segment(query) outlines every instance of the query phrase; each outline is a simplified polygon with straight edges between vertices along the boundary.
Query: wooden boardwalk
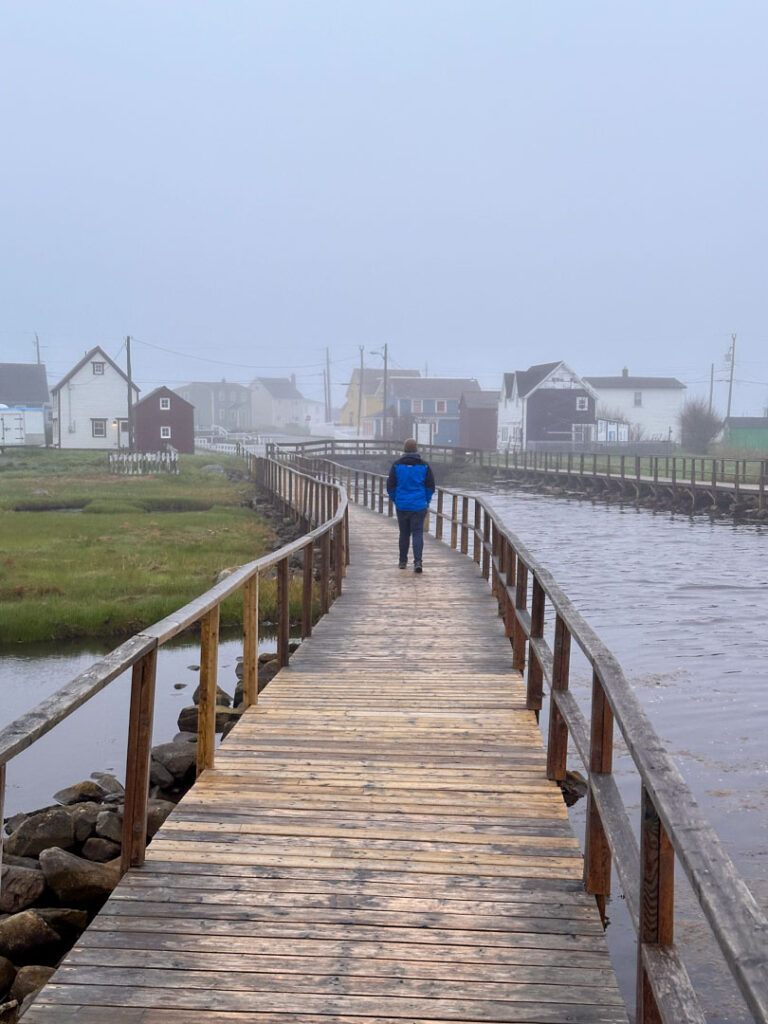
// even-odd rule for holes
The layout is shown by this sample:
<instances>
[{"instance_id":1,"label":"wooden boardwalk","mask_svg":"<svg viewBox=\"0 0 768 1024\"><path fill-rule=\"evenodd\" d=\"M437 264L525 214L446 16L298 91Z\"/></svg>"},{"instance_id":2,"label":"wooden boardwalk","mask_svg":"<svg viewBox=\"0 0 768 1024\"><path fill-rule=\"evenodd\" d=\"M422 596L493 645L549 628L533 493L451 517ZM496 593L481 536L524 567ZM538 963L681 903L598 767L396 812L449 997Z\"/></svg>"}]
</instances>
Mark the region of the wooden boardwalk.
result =
<instances>
[{"instance_id":1,"label":"wooden boardwalk","mask_svg":"<svg viewBox=\"0 0 768 1024\"><path fill-rule=\"evenodd\" d=\"M472 561L427 538L424 575L397 570L396 524L367 511L351 508L351 564L343 595L224 742L213 769L204 773L150 845L144 867L130 871L24 1018L25 1024L183 1024L187 1022L303 1024L410 1022L625 1022L627 1018L610 963L595 902L581 889L582 861L558 787L546 780L542 742L533 714L525 710L522 679L511 671L511 649L487 585Z\"/></svg>"}]
</instances>

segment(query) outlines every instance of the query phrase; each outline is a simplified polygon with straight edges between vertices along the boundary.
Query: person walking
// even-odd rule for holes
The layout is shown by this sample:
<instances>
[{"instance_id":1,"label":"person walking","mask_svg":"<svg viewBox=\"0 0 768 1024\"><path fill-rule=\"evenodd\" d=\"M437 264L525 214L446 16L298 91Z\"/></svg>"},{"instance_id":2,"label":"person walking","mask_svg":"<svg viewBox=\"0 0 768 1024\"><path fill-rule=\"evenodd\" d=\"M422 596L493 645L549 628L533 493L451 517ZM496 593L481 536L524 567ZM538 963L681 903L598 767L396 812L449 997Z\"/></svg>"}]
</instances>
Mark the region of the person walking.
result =
<instances>
[{"instance_id":1,"label":"person walking","mask_svg":"<svg viewBox=\"0 0 768 1024\"><path fill-rule=\"evenodd\" d=\"M396 507L399 530L399 569L406 569L409 547L412 542L414 573L422 573L423 533L425 516L435 488L434 476L430 467L419 455L417 441L412 438L405 441L402 456L391 465L386 486L389 497Z\"/></svg>"}]
</instances>

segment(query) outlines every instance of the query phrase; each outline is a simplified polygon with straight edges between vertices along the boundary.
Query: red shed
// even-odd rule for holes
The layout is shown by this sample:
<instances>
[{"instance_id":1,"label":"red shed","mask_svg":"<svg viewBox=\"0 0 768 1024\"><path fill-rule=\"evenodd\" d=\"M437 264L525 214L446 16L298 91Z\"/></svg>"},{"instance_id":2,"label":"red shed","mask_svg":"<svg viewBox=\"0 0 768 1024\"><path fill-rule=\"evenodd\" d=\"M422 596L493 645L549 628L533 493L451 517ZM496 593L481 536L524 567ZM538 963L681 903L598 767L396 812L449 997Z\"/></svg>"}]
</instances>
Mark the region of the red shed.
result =
<instances>
[{"instance_id":1,"label":"red shed","mask_svg":"<svg viewBox=\"0 0 768 1024\"><path fill-rule=\"evenodd\" d=\"M163 386L156 389L135 404L133 411L134 415L134 433L136 450L144 452L160 452L173 448L182 453L190 454L194 453L194 406L167 387Z\"/></svg>"},{"instance_id":2,"label":"red shed","mask_svg":"<svg viewBox=\"0 0 768 1024\"><path fill-rule=\"evenodd\" d=\"M496 449L499 391L463 391L459 406L459 428L460 446L488 451Z\"/></svg>"}]
</instances>

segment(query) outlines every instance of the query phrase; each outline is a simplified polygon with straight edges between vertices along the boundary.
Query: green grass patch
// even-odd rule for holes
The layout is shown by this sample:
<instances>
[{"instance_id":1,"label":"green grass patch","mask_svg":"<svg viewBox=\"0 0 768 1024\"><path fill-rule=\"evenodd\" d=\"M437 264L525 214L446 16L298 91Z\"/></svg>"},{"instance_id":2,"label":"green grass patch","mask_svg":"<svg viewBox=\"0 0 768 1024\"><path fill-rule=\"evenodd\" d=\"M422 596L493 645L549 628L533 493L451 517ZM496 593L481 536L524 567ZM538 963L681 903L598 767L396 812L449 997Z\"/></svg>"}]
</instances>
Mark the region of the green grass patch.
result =
<instances>
[{"instance_id":1,"label":"green grass patch","mask_svg":"<svg viewBox=\"0 0 768 1024\"><path fill-rule=\"evenodd\" d=\"M210 588L221 571L264 555L274 547L275 534L245 503L253 490L241 460L227 457L183 456L179 476L117 477L108 475L106 453L42 452L3 459L0 489L0 645L84 637L121 638L151 624ZM241 620L241 600L238 596L224 603L221 622L232 626ZM261 586L261 617L270 617L275 602L268 579ZM203 466L218 463L228 471L224 474L203 472ZM35 501L52 503L27 512L14 510ZM299 615L299 592L291 600L295 615Z\"/></svg>"}]
</instances>

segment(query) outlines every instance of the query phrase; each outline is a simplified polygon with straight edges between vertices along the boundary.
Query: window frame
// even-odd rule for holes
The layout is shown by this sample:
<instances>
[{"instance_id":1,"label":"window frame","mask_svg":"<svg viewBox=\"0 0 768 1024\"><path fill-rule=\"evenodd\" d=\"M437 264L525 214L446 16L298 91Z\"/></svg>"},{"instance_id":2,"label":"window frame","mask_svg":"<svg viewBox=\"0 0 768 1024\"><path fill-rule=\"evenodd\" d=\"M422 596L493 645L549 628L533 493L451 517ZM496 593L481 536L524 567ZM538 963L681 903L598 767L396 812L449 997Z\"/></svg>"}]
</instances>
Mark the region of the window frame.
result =
<instances>
[{"instance_id":1,"label":"window frame","mask_svg":"<svg viewBox=\"0 0 768 1024\"><path fill-rule=\"evenodd\" d=\"M107 418L91 418L91 428L92 432L91 436L94 438L107 438ZM100 427L102 432L96 429Z\"/></svg>"},{"instance_id":2,"label":"window frame","mask_svg":"<svg viewBox=\"0 0 768 1024\"><path fill-rule=\"evenodd\" d=\"M171 407L171 400L168 396L163 396L159 398L159 406L161 411L169 411Z\"/></svg>"},{"instance_id":3,"label":"window frame","mask_svg":"<svg viewBox=\"0 0 768 1024\"><path fill-rule=\"evenodd\" d=\"M95 360L91 362L92 368L92 375L104 376L105 372L105 361Z\"/></svg>"},{"instance_id":4,"label":"window frame","mask_svg":"<svg viewBox=\"0 0 768 1024\"><path fill-rule=\"evenodd\" d=\"M587 396L576 396L576 412L589 412L589 400Z\"/></svg>"},{"instance_id":5,"label":"window frame","mask_svg":"<svg viewBox=\"0 0 768 1024\"><path fill-rule=\"evenodd\" d=\"M172 438L171 425L160 425L160 436L161 440L169 440Z\"/></svg>"},{"instance_id":6,"label":"window frame","mask_svg":"<svg viewBox=\"0 0 768 1024\"><path fill-rule=\"evenodd\" d=\"M642 391L634 391L634 399L633 403L635 408L639 408L643 406L642 397Z\"/></svg>"},{"instance_id":7,"label":"window frame","mask_svg":"<svg viewBox=\"0 0 768 1024\"><path fill-rule=\"evenodd\" d=\"M442 414L447 414L447 400L443 399L435 399L435 413L439 415Z\"/></svg>"}]
</instances>

